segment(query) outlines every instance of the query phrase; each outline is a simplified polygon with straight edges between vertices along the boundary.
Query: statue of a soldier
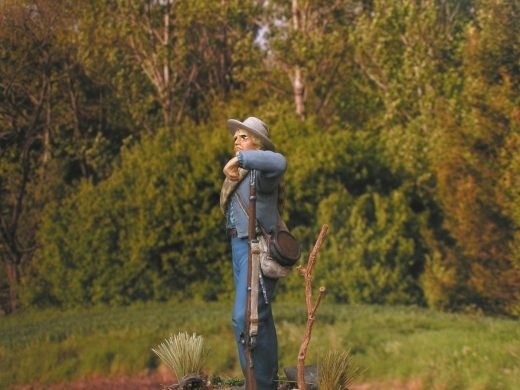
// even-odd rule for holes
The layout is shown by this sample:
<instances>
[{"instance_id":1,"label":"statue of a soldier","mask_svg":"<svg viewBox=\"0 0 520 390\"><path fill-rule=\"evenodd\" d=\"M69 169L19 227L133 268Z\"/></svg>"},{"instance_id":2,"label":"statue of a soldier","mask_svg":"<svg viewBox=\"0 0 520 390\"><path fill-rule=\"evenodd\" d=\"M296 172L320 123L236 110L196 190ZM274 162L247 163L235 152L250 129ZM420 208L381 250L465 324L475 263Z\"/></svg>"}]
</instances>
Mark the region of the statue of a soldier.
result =
<instances>
[{"instance_id":1,"label":"statue of a soldier","mask_svg":"<svg viewBox=\"0 0 520 390\"><path fill-rule=\"evenodd\" d=\"M228 120L227 127L234 140L234 150L236 155L228 161L223 170L225 177L221 193L220 206L226 217L227 234L231 242L235 297L233 309L232 320L241 366L245 376L247 368L243 340L247 320L246 316L248 260L248 213L250 189L250 175L255 171L256 197L256 219L260 225L268 231L280 221L279 206L279 186L287 166L285 157L275 151L275 147L270 139L268 126L257 117L250 117L242 122L234 119ZM260 284L258 296L258 333L251 353L256 381L256 388L260 390L272 390L277 388L278 358L277 336L270 303L277 280L263 276L257 280L252 280L252 284Z\"/></svg>"}]
</instances>

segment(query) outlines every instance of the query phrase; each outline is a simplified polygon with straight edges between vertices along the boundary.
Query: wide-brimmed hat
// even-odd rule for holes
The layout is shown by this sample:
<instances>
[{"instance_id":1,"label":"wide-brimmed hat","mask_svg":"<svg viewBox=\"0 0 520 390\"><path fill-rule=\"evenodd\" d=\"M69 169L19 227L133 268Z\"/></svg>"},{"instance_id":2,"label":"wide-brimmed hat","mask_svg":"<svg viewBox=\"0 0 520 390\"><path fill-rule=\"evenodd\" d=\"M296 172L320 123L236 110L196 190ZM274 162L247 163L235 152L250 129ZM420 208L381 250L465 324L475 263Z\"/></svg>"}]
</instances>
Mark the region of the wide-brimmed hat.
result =
<instances>
[{"instance_id":1,"label":"wide-brimmed hat","mask_svg":"<svg viewBox=\"0 0 520 390\"><path fill-rule=\"evenodd\" d=\"M260 138L263 144L266 149L274 151L275 147L273 143L269 137L269 129L267 125L261 120L255 117L249 117L242 122L238 120L234 119L229 119L227 122L228 129L231 135L234 136L235 132L240 129L246 130L252 133L259 138Z\"/></svg>"}]
</instances>

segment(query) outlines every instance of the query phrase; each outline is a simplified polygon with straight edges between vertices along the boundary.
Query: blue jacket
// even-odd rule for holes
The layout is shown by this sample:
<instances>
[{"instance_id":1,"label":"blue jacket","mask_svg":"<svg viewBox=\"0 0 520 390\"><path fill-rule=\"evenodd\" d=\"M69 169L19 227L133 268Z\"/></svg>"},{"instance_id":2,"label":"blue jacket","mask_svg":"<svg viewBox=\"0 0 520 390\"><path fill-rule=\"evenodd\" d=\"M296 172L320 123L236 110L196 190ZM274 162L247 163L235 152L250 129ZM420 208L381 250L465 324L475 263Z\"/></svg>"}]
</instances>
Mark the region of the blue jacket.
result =
<instances>
[{"instance_id":1,"label":"blue jacket","mask_svg":"<svg viewBox=\"0 0 520 390\"><path fill-rule=\"evenodd\" d=\"M284 156L276 152L260 150L239 151L238 156L240 167L249 170L256 169L256 184L257 194L256 213L257 219L262 226L268 231L280 221L280 215L278 209L278 185L286 170L287 166L287 162ZM235 226L237 230L237 235L242 238L248 236L248 217L236 199L236 193L239 193L247 211L249 204L249 193L250 171L239 184L230 198L233 203L233 208L235 220Z\"/></svg>"}]
</instances>

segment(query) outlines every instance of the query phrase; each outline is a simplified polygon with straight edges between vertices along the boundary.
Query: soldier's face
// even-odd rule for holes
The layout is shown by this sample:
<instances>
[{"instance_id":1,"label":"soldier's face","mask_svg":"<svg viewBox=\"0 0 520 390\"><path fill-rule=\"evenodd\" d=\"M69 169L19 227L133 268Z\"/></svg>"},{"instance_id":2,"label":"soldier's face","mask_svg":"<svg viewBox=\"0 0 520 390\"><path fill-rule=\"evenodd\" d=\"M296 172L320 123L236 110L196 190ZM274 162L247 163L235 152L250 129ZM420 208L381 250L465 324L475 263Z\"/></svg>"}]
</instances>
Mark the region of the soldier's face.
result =
<instances>
[{"instance_id":1,"label":"soldier's face","mask_svg":"<svg viewBox=\"0 0 520 390\"><path fill-rule=\"evenodd\" d=\"M235 132L234 137L234 146L235 152L243 151L248 150L257 150L258 146L254 143L252 138L249 133L245 130L240 129Z\"/></svg>"}]
</instances>

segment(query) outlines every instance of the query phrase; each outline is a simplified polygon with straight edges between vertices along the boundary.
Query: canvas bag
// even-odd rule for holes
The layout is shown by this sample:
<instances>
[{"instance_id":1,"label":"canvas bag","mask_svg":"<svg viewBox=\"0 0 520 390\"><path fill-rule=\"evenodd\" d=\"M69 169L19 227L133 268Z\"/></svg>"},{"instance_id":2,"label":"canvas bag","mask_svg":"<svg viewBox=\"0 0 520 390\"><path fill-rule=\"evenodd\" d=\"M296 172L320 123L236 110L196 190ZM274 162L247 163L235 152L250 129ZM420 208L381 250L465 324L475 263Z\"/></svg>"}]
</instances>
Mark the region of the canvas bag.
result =
<instances>
[{"instance_id":1,"label":"canvas bag","mask_svg":"<svg viewBox=\"0 0 520 390\"><path fill-rule=\"evenodd\" d=\"M291 271L293 266L299 258L301 254L300 246L294 237L289 231L284 222L280 220L280 224L267 233L258 221L256 222L260 227L257 237L260 248L260 263L262 274L269 278L278 279L288 276ZM249 216L247 209L239 193L236 192L238 202L245 214Z\"/></svg>"}]
</instances>

